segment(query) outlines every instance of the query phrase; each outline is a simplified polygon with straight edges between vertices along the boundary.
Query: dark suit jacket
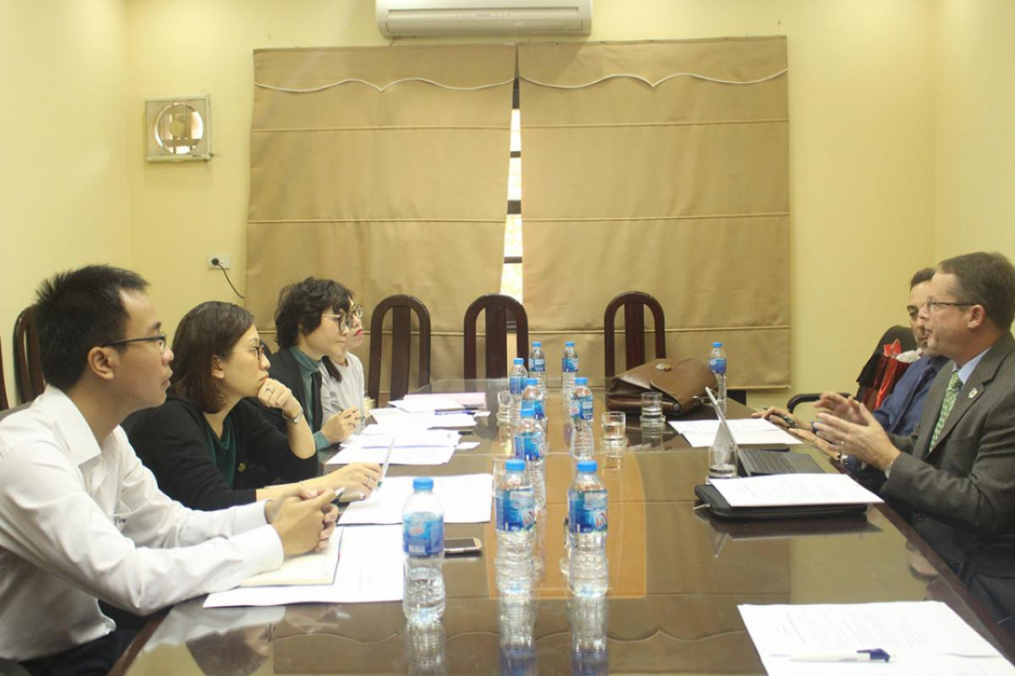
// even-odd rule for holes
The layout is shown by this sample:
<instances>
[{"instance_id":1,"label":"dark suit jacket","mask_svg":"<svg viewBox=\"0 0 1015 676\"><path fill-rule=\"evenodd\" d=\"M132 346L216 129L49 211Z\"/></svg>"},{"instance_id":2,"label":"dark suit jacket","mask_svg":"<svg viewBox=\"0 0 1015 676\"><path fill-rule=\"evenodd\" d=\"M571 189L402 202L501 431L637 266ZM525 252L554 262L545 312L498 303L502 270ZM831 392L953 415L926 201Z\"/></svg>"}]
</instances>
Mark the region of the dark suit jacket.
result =
<instances>
[{"instance_id":1,"label":"dark suit jacket","mask_svg":"<svg viewBox=\"0 0 1015 676\"><path fill-rule=\"evenodd\" d=\"M960 570L973 550L1015 536L1015 339L1008 333L990 348L963 386L936 444L931 448L930 442L952 370L952 364L946 364L935 379L927 396L920 423L912 435L907 437L892 436L892 441L904 453L895 462L881 492L889 500L912 510L911 518L915 528L954 569Z\"/></svg>"},{"instance_id":2,"label":"dark suit jacket","mask_svg":"<svg viewBox=\"0 0 1015 676\"><path fill-rule=\"evenodd\" d=\"M320 374L314 374L313 401L307 402L299 364L289 349L281 349L270 356L269 376L289 388L300 404L312 432L319 432L323 420L323 415L320 394ZM263 409L272 418L277 428L284 431L286 423L279 409Z\"/></svg>"}]
</instances>

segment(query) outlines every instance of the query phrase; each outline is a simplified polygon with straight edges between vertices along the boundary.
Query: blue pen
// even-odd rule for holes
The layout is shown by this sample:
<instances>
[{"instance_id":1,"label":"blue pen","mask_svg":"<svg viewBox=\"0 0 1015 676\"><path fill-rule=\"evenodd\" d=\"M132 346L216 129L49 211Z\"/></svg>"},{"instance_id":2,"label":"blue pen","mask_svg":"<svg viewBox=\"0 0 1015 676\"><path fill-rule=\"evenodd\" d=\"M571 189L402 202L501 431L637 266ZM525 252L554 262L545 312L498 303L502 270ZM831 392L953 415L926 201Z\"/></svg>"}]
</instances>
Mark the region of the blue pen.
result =
<instances>
[{"instance_id":1,"label":"blue pen","mask_svg":"<svg viewBox=\"0 0 1015 676\"><path fill-rule=\"evenodd\" d=\"M890 655L882 649L866 649L853 652L800 654L790 656L789 660L795 662L836 662L840 663L855 662L888 662L890 659Z\"/></svg>"}]
</instances>

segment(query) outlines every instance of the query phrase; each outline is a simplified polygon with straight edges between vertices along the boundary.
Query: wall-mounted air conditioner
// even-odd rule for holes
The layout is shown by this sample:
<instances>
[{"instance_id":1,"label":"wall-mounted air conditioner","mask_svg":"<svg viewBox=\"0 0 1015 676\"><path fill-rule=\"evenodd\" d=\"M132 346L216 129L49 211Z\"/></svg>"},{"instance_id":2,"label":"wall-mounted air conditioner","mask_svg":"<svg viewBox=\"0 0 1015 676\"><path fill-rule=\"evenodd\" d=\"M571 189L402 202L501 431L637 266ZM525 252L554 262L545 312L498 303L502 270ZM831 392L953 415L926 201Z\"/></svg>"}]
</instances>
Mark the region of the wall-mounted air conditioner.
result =
<instances>
[{"instance_id":1,"label":"wall-mounted air conditioner","mask_svg":"<svg viewBox=\"0 0 1015 676\"><path fill-rule=\"evenodd\" d=\"M388 38L439 35L523 34L541 33L587 35L591 32L592 0L376 0L376 20L381 33Z\"/></svg>"}]
</instances>

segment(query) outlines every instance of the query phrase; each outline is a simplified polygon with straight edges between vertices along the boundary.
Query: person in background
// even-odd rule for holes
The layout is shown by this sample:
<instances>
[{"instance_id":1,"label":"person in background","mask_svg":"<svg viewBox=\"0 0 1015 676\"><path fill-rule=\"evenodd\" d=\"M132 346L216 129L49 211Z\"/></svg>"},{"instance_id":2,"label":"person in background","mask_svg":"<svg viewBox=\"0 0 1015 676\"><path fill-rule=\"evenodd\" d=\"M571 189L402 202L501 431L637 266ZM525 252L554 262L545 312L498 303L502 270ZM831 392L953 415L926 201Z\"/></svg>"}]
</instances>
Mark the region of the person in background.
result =
<instances>
[{"instance_id":1,"label":"person in background","mask_svg":"<svg viewBox=\"0 0 1015 676\"><path fill-rule=\"evenodd\" d=\"M324 414L322 398L322 359L334 351L343 352L351 323L347 312L352 306L352 300L347 290L335 281L311 277L281 289L275 315L276 337L280 350L270 357L270 376L288 388L294 394L310 424L317 450L322 450L347 438L358 430L361 416L359 408L348 408L328 416ZM274 417L276 427L284 429L285 421L276 413Z\"/></svg>"},{"instance_id":2,"label":"person in background","mask_svg":"<svg viewBox=\"0 0 1015 676\"><path fill-rule=\"evenodd\" d=\"M287 387L268 376L268 364L252 314L237 305L210 300L188 311L177 328L173 345L176 367L168 399L162 406L137 413L124 424L131 442L143 462L153 471L163 492L191 508L209 510L297 494L301 488L344 490L368 496L379 477L379 466L356 463L319 477L315 442L300 405ZM255 403L279 412L286 424L284 433L274 427Z\"/></svg>"},{"instance_id":3,"label":"person in background","mask_svg":"<svg viewBox=\"0 0 1015 676\"><path fill-rule=\"evenodd\" d=\"M107 266L91 266L53 276L39 288L35 309L42 369L48 387L29 407L0 421L0 625L0 657L20 662L30 674L106 674L133 638L133 631L117 626L100 608L99 601L142 615L194 596L231 588L247 577L279 567L285 558L320 548L335 529L334 491L307 491L285 500L271 500L211 513L188 510L161 493L151 473L139 462L120 424L130 413L163 403L170 382L172 357L156 311L146 293L147 282L134 272Z\"/></svg>"},{"instance_id":4,"label":"person in background","mask_svg":"<svg viewBox=\"0 0 1015 676\"><path fill-rule=\"evenodd\" d=\"M363 311L361 305L356 304L352 293L346 290L350 303L340 310L338 323L342 334L341 339L334 343L330 352L321 358L321 399L323 415L326 419L345 411L355 411L361 413L357 430L362 430L363 422L365 383L363 366L361 360L349 350L362 345L364 337L362 321Z\"/></svg>"}]
</instances>

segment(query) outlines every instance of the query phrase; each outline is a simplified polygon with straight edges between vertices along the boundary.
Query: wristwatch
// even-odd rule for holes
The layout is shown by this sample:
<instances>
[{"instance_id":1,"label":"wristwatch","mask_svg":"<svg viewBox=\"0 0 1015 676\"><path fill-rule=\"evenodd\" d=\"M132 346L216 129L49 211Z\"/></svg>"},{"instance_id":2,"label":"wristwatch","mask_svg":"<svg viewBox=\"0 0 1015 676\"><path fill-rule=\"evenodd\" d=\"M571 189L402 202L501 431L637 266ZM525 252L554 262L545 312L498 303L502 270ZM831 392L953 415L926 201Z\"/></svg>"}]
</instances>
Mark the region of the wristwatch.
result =
<instances>
[{"instance_id":1,"label":"wristwatch","mask_svg":"<svg viewBox=\"0 0 1015 676\"><path fill-rule=\"evenodd\" d=\"M885 469L884 472L886 479L890 478L890 473L893 466L897 458L896 456L895 460L894 458Z\"/></svg>"},{"instance_id":2,"label":"wristwatch","mask_svg":"<svg viewBox=\"0 0 1015 676\"><path fill-rule=\"evenodd\" d=\"M303 417L303 412L301 408L298 413L295 417L291 418L286 417L283 415L287 422L293 425L297 425L301 421Z\"/></svg>"}]
</instances>

